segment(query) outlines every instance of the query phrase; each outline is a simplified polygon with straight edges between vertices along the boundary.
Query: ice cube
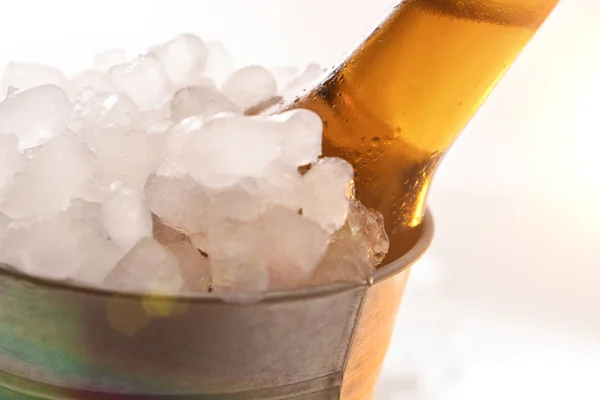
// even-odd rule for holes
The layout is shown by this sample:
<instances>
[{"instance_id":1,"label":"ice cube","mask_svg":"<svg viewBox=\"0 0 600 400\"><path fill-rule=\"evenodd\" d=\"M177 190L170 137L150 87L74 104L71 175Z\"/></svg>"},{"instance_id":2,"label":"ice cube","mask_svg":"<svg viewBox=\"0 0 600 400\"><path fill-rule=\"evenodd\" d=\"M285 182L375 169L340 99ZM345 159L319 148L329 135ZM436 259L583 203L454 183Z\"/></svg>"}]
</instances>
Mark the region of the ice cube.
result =
<instances>
[{"instance_id":1,"label":"ice cube","mask_svg":"<svg viewBox=\"0 0 600 400\"><path fill-rule=\"evenodd\" d=\"M119 261L125 255L122 249L113 242L97 235L92 235L87 245L87 249L89 256L83 266L69 275L69 279L96 287L101 286L105 279L116 267Z\"/></svg>"},{"instance_id":2,"label":"ice cube","mask_svg":"<svg viewBox=\"0 0 600 400\"><path fill-rule=\"evenodd\" d=\"M107 125L130 126L135 122L139 112L137 105L126 95L122 93L98 92L96 90L88 88L79 92L79 96L75 102L73 113L71 117L70 129L78 132L83 135L90 134L99 128Z\"/></svg>"},{"instance_id":3,"label":"ice cube","mask_svg":"<svg viewBox=\"0 0 600 400\"><path fill-rule=\"evenodd\" d=\"M365 247L368 249L368 257L369 261L373 267L378 266L384 259L389 249L389 239L385 230L384 222L382 214L377 211L372 209L368 209L361 203L357 200L351 198L350 203L351 206L347 223L353 233L359 232L364 240Z\"/></svg>"},{"instance_id":4,"label":"ice cube","mask_svg":"<svg viewBox=\"0 0 600 400\"><path fill-rule=\"evenodd\" d=\"M3 195L12 181L15 174L21 170L25 166L25 161L19 151L19 141L17 136L13 134L0 134L0 204L2 201Z\"/></svg>"},{"instance_id":5,"label":"ice cube","mask_svg":"<svg viewBox=\"0 0 600 400\"><path fill-rule=\"evenodd\" d=\"M104 281L104 285L117 290L171 294L176 293L181 289L183 283L177 260L174 254L152 238L143 238L136 244L118 264L116 268L110 273Z\"/></svg>"},{"instance_id":6,"label":"ice cube","mask_svg":"<svg viewBox=\"0 0 600 400\"><path fill-rule=\"evenodd\" d=\"M224 95L215 88L207 86L191 86L179 90L175 95L172 101L171 106L173 121L176 123L188 117L196 116L207 117L223 112L241 114L241 110Z\"/></svg>"},{"instance_id":7,"label":"ice cube","mask_svg":"<svg viewBox=\"0 0 600 400\"><path fill-rule=\"evenodd\" d=\"M68 81L58 69L48 66L28 63L12 62L6 66L0 85L0 94L7 94L10 86L23 90L46 84L53 84L66 90L68 86Z\"/></svg>"},{"instance_id":8,"label":"ice cube","mask_svg":"<svg viewBox=\"0 0 600 400\"><path fill-rule=\"evenodd\" d=\"M7 92L7 96L9 96L13 94L14 93L19 91L19 89L11 85L11 86L8 87Z\"/></svg>"},{"instance_id":9,"label":"ice cube","mask_svg":"<svg viewBox=\"0 0 600 400\"><path fill-rule=\"evenodd\" d=\"M296 97L313 88L318 81L322 78L326 70L317 64L313 63L308 65L304 72L287 84L281 91L281 93L286 100L292 100Z\"/></svg>"},{"instance_id":10,"label":"ice cube","mask_svg":"<svg viewBox=\"0 0 600 400\"><path fill-rule=\"evenodd\" d=\"M294 211L283 207L274 207L263 215L265 238L261 251L269 254L270 287L273 289L294 287L312 275L325 254L328 244L329 234L317 224Z\"/></svg>"},{"instance_id":11,"label":"ice cube","mask_svg":"<svg viewBox=\"0 0 600 400\"><path fill-rule=\"evenodd\" d=\"M245 177L258 177L262 175L268 166L280 156L282 139L281 124L258 117L252 118L232 116L220 116L207 122L190 137L186 143L182 156L184 165L189 175L203 185L215 188L230 186L238 182Z\"/></svg>"},{"instance_id":12,"label":"ice cube","mask_svg":"<svg viewBox=\"0 0 600 400\"><path fill-rule=\"evenodd\" d=\"M212 286L214 292L223 293L263 293L267 291L269 286L269 276L267 266L264 262L249 260L242 258L229 257L225 258L211 257L210 262Z\"/></svg>"},{"instance_id":13,"label":"ice cube","mask_svg":"<svg viewBox=\"0 0 600 400\"><path fill-rule=\"evenodd\" d=\"M11 249L9 241L10 227L12 221L9 217L5 215L0 212L0 264L3 264L11 266L16 267L18 262L17 253L16 255L15 249Z\"/></svg>"},{"instance_id":14,"label":"ice cube","mask_svg":"<svg viewBox=\"0 0 600 400\"><path fill-rule=\"evenodd\" d=\"M170 103L165 103L160 107L152 110L148 110L140 113L137 118L134 125L135 128L143 130L150 135L159 134L166 136L167 131L173 126Z\"/></svg>"},{"instance_id":15,"label":"ice cube","mask_svg":"<svg viewBox=\"0 0 600 400\"><path fill-rule=\"evenodd\" d=\"M105 239L109 239L109 235L104 225L102 218L102 204L97 202L88 201L81 199L74 199L67 210L65 211L65 215L72 219L81 221L92 230Z\"/></svg>"},{"instance_id":16,"label":"ice cube","mask_svg":"<svg viewBox=\"0 0 600 400\"><path fill-rule=\"evenodd\" d=\"M69 200L63 191L59 190L56 192L55 182L47 179L43 176L24 173L15 175L9 190L4 195L3 199L0 203L0 211L13 219L18 219L49 216L68 207Z\"/></svg>"},{"instance_id":17,"label":"ice cube","mask_svg":"<svg viewBox=\"0 0 600 400\"><path fill-rule=\"evenodd\" d=\"M96 274L111 268L118 259L118 254L111 258L110 250L110 243L104 238L81 221L70 217L67 213L58 213L49 218L34 222L11 224L8 230L8 238L6 242L8 251L5 255L9 260L9 264L14 266L32 275L62 280L74 275L83 268L87 267L95 269Z\"/></svg>"},{"instance_id":18,"label":"ice cube","mask_svg":"<svg viewBox=\"0 0 600 400\"><path fill-rule=\"evenodd\" d=\"M349 203L346 194L349 186L353 180L353 169L351 165L343 159L337 158L324 158L315 163L311 168L304 176L305 186L302 198L302 212L304 216L317 222L326 230L331 233L339 229L344 225L348 213Z\"/></svg>"},{"instance_id":19,"label":"ice cube","mask_svg":"<svg viewBox=\"0 0 600 400\"><path fill-rule=\"evenodd\" d=\"M158 56L172 84L177 89L196 84L202 81L202 73L207 61L208 49L201 39L191 34L183 34L166 43L152 48L151 52Z\"/></svg>"},{"instance_id":20,"label":"ice cube","mask_svg":"<svg viewBox=\"0 0 600 400\"><path fill-rule=\"evenodd\" d=\"M201 232L203 233L198 233L190 235L189 238L192 245L196 248L203 252L203 254L208 256L208 253L210 249L206 232Z\"/></svg>"},{"instance_id":21,"label":"ice cube","mask_svg":"<svg viewBox=\"0 0 600 400\"><path fill-rule=\"evenodd\" d=\"M210 212L205 218L209 224L217 224L221 221L230 220L249 220L254 218L266 209L269 203L274 203L274 198L270 199L265 197L261 198L251 191L244 187L240 186L234 186L232 187L215 190L206 190L207 195L210 199L210 203L209 208ZM254 190L261 190L255 186Z\"/></svg>"},{"instance_id":22,"label":"ice cube","mask_svg":"<svg viewBox=\"0 0 600 400\"><path fill-rule=\"evenodd\" d=\"M182 120L171 129L166 136L165 147L162 162L156 171L158 175L177 177L181 177L187 174L182 162L182 154L184 146L191 135L202 126L204 120L199 117L190 117Z\"/></svg>"},{"instance_id":23,"label":"ice cube","mask_svg":"<svg viewBox=\"0 0 600 400\"><path fill-rule=\"evenodd\" d=\"M11 264L29 274L58 279L65 279L75 271L82 267L87 257L86 253L82 252L80 233L73 221L63 218L60 214L52 218L39 222L26 225L14 226L8 232L7 248L11 256Z\"/></svg>"},{"instance_id":24,"label":"ice cube","mask_svg":"<svg viewBox=\"0 0 600 400\"><path fill-rule=\"evenodd\" d=\"M106 187L118 181L135 190L142 189L148 177L161 162L164 139L161 135L147 135L144 131L117 126L106 126L97 129L85 136L85 141L98 158L99 171L101 184Z\"/></svg>"},{"instance_id":25,"label":"ice cube","mask_svg":"<svg viewBox=\"0 0 600 400\"><path fill-rule=\"evenodd\" d=\"M86 261L81 268L69 275L72 280L94 286L101 286L103 282L106 278L117 265L119 261L126 253L112 241L98 234L97 232L89 230L84 245L88 253Z\"/></svg>"},{"instance_id":26,"label":"ice cube","mask_svg":"<svg viewBox=\"0 0 600 400\"><path fill-rule=\"evenodd\" d=\"M183 284L182 290L188 292L208 292L210 284L210 261L205 257L193 246L188 242L174 242L165 246L176 256L182 276Z\"/></svg>"},{"instance_id":27,"label":"ice cube","mask_svg":"<svg viewBox=\"0 0 600 400\"><path fill-rule=\"evenodd\" d=\"M351 199L348 219L343 228L333 234L327 253L311 279L312 284L323 284L340 281L366 282L377 266L382 262L389 247L389 239L385 231L382 215L378 211L368 209L355 199Z\"/></svg>"},{"instance_id":28,"label":"ice cube","mask_svg":"<svg viewBox=\"0 0 600 400\"><path fill-rule=\"evenodd\" d=\"M116 87L131 97L142 111L153 109L161 106L172 98L174 91L166 71L159 59L156 55L149 53L138 57L132 63L121 64L111 67L109 74Z\"/></svg>"},{"instance_id":29,"label":"ice cube","mask_svg":"<svg viewBox=\"0 0 600 400\"><path fill-rule=\"evenodd\" d=\"M280 205L296 211L301 209L301 198L304 184L303 179L297 168L284 164L280 160L270 165L263 175L254 179L247 179L241 182L240 187L250 194L255 202L260 202L266 205ZM248 202L247 208L252 204Z\"/></svg>"},{"instance_id":30,"label":"ice cube","mask_svg":"<svg viewBox=\"0 0 600 400\"><path fill-rule=\"evenodd\" d=\"M46 177L50 180L52 180L63 189L69 193L70 198L77 198L81 196L83 185L93 177L95 158L93 154L81 139L70 136L62 135L55 138L43 145L31 160L30 167L27 172L33 174Z\"/></svg>"},{"instance_id":31,"label":"ice cube","mask_svg":"<svg viewBox=\"0 0 600 400\"><path fill-rule=\"evenodd\" d=\"M285 132L283 138L282 161L290 165L298 167L307 165L316 161L321 154L322 150L322 132L323 124L319 115L312 111L304 109L300 109L283 113L271 118L281 121L285 121Z\"/></svg>"},{"instance_id":32,"label":"ice cube","mask_svg":"<svg viewBox=\"0 0 600 400\"><path fill-rule=\"evenodd\" d=\"M208 51L207 62L202 75L213 80L219 88L223 81L230 75L233 70L233 61L232 59L222 44L218 42L207 42L206 45Z\"/></svg>"},{"instance_id":33,"label":"ice cube","mask_svg":"<svg viewBox=\"0 0 600 400\"><path fill-rule=\"evenodd\" d=\"M99 53L94 56L94 65L96 69L102 72L109 72L110 68L116 65L125 63L127 59L125 51L122 49L110 49L103 52Z\"/></svg>"},{"instance_id":34,"label":"ice cube","mask_svg":"<svg viewBox=\"0 0 600 400\"><path fill-rule=\"evenodd\" d=\"M35 217L45 217L57 212L66 210L72 199L85 197L86 185L94 176L94 156L78 138L64 136L60 136L53 139L40 148L33 156L25 170L15 176L12 183L6 192L4 200L0 204L0 209L13 219Z\"/></svg>"},{"instance_id":35,"label":"ice cube","mask_svg":"<svg viewBox=\"0 0 600 400\"><path fill-rule=\"evenodd\" d=\"M0 213L0 263L6 263L11 260L5 259L7 251L4 248L6 241L8 233L9 225L11 223L11 219L4 214Z\"/></svg>"},{"instance_id":36,"label":"ice cube","mask_svg":"<svg viewBox=\"0 0 600 400\"><path fill-rule=\"evenodd\" d=\"M92 183L96 175L96 163L97 159L81 139L76 137L63 135L53 139L41 147L31 161L29 173L39 176L44 176L48 181L52 181L58 190L65 192L65 198L71 200L79 198L86 198L89 188L88 184Z\"/></svg>"},{"instance_id":37,"label":"ice cube","mask_svg":"<svg viewBox=\"0 0 600 400\"><path fill-rule=\"evenodd\" d=\"M171 227L165 224L157 215L152 213L153 231L153 236L160 244L166 245L177 242L190 242L189 237L183 232L177 229Z\"/></svg>"},{"instance_id":38,"label":"ice cube","mask_svg":"<svg viewBox=\"0 0 600 400\"><path fill-rule=\"evenodd\" d=\"M277 96L277 84L271 73L263 67L259 66L247 66L236 71L223 82L222 87L222 92L234 103L244 111Z\"/></svg>"},{"instance_id":39,"label":"ice cube","mask_svg":"<svg viewBox=\"0 0 600 400\"><path fill-rule=\"evenodd\" d=\"M114 183L112 189L112 197L102 205L103 223L112 241L127 252L140 240L145 237L152 237L153 229L152 218L141 194L130 189L119 183Z\"/></svg>"},{"instance_id":40,"label":"ice cube","mask_svg":"<svg viewBox=\"0 0 600 400\"><path fill-rule=\"evenodd\" d=\"M261 220L254 223L221 224L214 227L209 231L205 246L209 251L212 283L213 290L217 292L265 292L268 288L269 283L268 260L267 253L264 252L264 239L259 228Z\"/></svg>"},{"instance_id":41,"label":"ice cube","mask_svg":"<svg viewBox=\"0 0 600 400\"><path fill-rule=\"evenodd\" d=\"M115 92L116 88L112 81L107 74L96 70L85 70L72 79L69 86L71 93L76 94L84 88L88 87L100 92Z\"/></svg>"},{"instance_id":42,"label":"ice cube","mask_svg":"<svg viewBox=\"0 0 600 400\"><path fill-rule=\"evenodd\" d=\"M17 134L20 141L20 149L26 149L38 146L63 133L67 127L68 119L71 109L71 104L64 90L54 85L43 85L17 92L0 102L0 132Z\"/></svg>"},{"instance_id":43,"label":"ice cube","mask_svg":"<svg viewBox=\"0 0 600 400\"><path fill-rule=\"evenodd\" d=\"M270 71L274 78L277 84L277 88L284 88L288 86L292 82L300 75L300 69L293 67L279 67L275 68L271 68Z\"/></svg>"},{"instance_id":44,"label":"ice cube","mask_svg":"<svg viewBox=\"0 0 600 400\"><path fill-rule=\"evenodd\" d=\"M265 291L270 284L272 288L290 287L310 277L324 255L327 248L329 235L315 223L303 217L295 211L282 207L273 207L254 220L240 223L226 223L212 226L207 234L214 291Z\"/></svg>"},{"instance_id":45,"label":"ice cube","mask_svg":"<svg viewBox=\"0 0 600 400\"><path fill-rule=\"evenodd\" d=\"M151 211L158 216L169 226L183 231L189 234L197 233L204 230L206 215L209 211L209 199L202 187L187 176L178 178L174 178L156 175L151 175L148 180L145 187L145 195L146 203Z\"/></svg>"}]
</instances>

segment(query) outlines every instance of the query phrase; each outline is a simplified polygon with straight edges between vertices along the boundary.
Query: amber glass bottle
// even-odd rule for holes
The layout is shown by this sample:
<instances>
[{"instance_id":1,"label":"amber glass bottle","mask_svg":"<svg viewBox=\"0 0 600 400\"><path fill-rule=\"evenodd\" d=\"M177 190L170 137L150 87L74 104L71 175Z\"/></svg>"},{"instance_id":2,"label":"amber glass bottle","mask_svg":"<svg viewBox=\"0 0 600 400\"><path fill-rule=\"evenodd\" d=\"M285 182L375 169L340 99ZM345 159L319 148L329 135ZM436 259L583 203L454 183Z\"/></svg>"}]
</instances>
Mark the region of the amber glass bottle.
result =
<instances>
[{"instance_id":1,"label":"amber glass bottle","mask_svg":"<svg viewBox=\"0 0 600 400\"><path fill-rule=\"evenodd\" d=\"M300 95L295 101L274 106L269 112L301 107L315 110L324 120L324 155L341 156L355 166L357 196L364 204L383 212L391 244L388 260L396 258L412 245L424 212L427 193L437 166L455 139L504 73L556 5L559 0L405 0L398 4L376 29L316 87Z\"/></svg>"}]
</instances>

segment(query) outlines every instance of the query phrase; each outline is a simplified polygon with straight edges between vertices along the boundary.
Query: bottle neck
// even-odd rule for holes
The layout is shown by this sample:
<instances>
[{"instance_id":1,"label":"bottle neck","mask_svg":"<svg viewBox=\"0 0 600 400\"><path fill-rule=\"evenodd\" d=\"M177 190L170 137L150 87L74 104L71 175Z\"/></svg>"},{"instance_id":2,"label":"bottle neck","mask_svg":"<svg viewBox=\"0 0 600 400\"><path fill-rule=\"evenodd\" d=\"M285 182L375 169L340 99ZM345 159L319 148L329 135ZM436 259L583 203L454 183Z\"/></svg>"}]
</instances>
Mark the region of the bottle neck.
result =
<instances>
[{"instance_id":1,"label":"bottle neck","mask_svg":"<svg viewBox=\"0 0 600 400\"><path fill-rule=\"evenodd\" d=\"M507 5L499 10L502 1L491 2L482 0L407 0L394 8L387 18L336 70L320 91L334 104L337 93L342 93L344 104L337 104L338 109L344 107L351 113L360 112L362 119L387 131L388 136L399 136L408 145L430 153L444 152L468 122L500 78L533 35L557 0L536 1L528 0L512 1L513 4L538 4L535 10ZM343 141L332 145L346 146Z\"/></svg>"},{"instance_id":2,"label":"bottle neck","mask_svg":"<svg viewBox=\"0 0 600 400\"><path fill-rule=\"evenodd\" d=\"M436 168L455 138L474 114L496 83L533 35L558 0L405 0L395 8L380 26L314 90L286 108L304 107L316 111L324 121L324 155L345 158L354 165L357 196L364 204L383 212L388 233L393 237L390 257L401 256L402 246L394 245L394 236L401 236L419 225L424 214L427 194Z\"/></svg>"}]
</instances>

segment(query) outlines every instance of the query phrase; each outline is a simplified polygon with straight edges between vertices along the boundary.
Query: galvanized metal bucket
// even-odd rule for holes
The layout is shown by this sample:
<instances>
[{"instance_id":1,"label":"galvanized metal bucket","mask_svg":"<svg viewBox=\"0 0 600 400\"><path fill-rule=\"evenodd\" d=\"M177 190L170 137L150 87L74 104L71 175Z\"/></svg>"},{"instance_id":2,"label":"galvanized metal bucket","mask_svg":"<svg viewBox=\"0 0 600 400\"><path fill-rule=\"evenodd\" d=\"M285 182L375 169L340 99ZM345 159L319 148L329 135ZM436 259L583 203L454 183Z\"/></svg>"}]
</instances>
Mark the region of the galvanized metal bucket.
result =
<instances>
[{"instance_id":1,"label":"galvanized metal bucket","mask_svg":"<svg viewBox=\"0 0 600 400\"><path fill-rule=\"evenodd\" d=\"M372 398L375 386L391 336L396 313L402 297L411 265L425 252L433 236L433 221L428 213L415 244L404 256L379 269L370 281L359 284L344 283L269 294L261 302L245 305L225 302L209 294L190 297L148 297L100 290L34 278L0 267L0 400L54 399L58 400L117 399L203 400L280 399L313 400L364 400Z\"/></svg>"}]
</instances>

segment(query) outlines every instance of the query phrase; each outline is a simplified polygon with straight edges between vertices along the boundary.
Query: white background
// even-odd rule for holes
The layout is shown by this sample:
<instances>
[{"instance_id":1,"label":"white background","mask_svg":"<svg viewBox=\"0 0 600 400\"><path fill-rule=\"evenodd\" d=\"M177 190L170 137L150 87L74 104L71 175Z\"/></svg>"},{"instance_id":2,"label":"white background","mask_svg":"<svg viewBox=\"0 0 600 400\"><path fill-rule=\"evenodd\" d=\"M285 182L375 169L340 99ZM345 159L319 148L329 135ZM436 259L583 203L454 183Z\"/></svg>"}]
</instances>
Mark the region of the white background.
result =
<instances>
[{"instance_id":1,"label":"white background","mask_svg":"<svg viewBox=\"0 0 600 400\"><path fill-rule=\"evenodd\" d=\"M452 149L438 172L429 201L436 218L436 240L426 257L414 268L380 386L378 400L453 399L600 399L600 254L596 243L600 235L600 155L600 26L600 3L596 0L564 0L527 48ZM0 26L0 63L11 59L44 62L72 70L89 65L95 51L122 46L132 53L186 31L196 33L207 39L222 38L240 64L301 65L316 61L327 67L353 47L394 0L189 0L17 1L3 7L3 20Z\"/></svg>"}]
</instances>

